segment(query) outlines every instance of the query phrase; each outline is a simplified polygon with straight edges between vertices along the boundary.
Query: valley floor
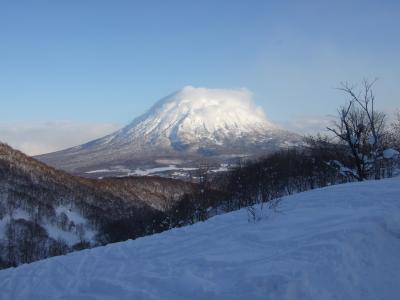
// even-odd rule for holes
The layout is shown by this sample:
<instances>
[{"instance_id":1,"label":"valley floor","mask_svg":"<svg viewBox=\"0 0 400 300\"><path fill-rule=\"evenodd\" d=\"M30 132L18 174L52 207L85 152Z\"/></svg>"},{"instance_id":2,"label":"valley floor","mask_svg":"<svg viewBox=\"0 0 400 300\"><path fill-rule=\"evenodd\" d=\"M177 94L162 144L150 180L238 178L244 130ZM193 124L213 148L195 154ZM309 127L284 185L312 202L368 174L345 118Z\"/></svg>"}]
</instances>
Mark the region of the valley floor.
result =
<instances>
[{"instance_id":1,"label":"valley floor","mask_svg":"<svg viewBox=\"0 0 400 300\"><path fill-rule=\"evenodd\" d=\"M215 217L205 222L147 237L94 249L81 251L10 269L0 271L0 299L235 299L399 299L400 291L400 178L347 184L325 188L286 197L280 202L277 211L264 207L261 221L248 222L247 210L243 210Z\"/></svg>"}]
</instances>

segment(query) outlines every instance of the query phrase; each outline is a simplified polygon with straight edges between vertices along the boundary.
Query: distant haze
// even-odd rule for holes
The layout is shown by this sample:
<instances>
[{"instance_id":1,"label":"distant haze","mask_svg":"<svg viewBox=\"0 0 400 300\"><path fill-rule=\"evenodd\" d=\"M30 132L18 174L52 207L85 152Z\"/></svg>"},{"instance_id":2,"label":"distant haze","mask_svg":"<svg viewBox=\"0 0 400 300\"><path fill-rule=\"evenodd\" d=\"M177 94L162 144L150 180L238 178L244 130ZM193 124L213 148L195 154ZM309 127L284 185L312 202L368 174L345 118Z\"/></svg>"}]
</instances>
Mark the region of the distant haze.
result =
<instances>
[{"instance_id":1,"label":"distant haze","mask_svg":"<svg viewBox=\"0 0 400 300\"><path fill-rule=\"evenodd\" d=\"M11 146L29 155L35 155L57 151L86 142L93 139L98 138L115 131L121 127L117 124L97 123L86 123L66 121L61 122L26 122L4 123L0 123L0 142L6 142Z\"/></svg>"}]
</instances>

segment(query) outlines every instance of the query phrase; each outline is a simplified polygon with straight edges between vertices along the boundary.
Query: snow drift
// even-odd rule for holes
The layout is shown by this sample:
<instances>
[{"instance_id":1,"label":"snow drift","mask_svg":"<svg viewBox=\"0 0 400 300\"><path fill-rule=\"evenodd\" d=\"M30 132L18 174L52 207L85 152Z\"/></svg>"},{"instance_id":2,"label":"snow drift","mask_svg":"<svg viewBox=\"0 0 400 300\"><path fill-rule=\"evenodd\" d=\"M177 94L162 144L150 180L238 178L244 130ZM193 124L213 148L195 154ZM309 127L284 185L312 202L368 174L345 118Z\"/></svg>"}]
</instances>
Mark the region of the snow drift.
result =
<instances>
[{"instance_id":1,"label":"snow drift","mask_svg":"<svg viewBox=\"0 0 400 300\"><path fill-rule=\"evenodd\" d=\"M325 188L286 197L280 203L276 211L264 207L262 220L248 223L246 209L215 217L205 222L159 234L95 249L82 251L11 269L0 271L0 299L319 299L397 299L400 294L400 178L378 181L347 184Z\"/></svg>"}]
</instances>

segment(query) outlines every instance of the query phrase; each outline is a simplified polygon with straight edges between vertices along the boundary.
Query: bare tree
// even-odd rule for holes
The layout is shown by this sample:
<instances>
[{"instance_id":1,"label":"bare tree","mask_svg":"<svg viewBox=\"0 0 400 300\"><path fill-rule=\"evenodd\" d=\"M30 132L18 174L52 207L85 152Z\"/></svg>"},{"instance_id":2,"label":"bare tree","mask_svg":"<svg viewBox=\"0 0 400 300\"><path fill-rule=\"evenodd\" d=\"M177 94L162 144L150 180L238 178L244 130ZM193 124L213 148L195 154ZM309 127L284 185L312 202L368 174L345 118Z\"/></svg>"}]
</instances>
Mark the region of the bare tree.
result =
<instances>
[{"instance_id":1,"label":"bare tree","mask_svg":"<svg viewBox=\"0 0 400 300\"><path fill-rule=\"evenodd\" d=\"M371 82L364 80L360 89L347 83L343 83L339 89L349 96L349 100L347 105L341 107L338 111L339 121L335 123L333 127L328 127L328 130L332 132L343 142L347 144L354 162L357 174L357 179L361 181L367 178L370 173L374 174L375 179L380 179L380 166L379 159L381 156L383 149L382 141L385 134L385 124L386 116L384 113L376 111L375 106L375 97L373 93L372 88L376 80Z\"/></svg>"}]
</instances>

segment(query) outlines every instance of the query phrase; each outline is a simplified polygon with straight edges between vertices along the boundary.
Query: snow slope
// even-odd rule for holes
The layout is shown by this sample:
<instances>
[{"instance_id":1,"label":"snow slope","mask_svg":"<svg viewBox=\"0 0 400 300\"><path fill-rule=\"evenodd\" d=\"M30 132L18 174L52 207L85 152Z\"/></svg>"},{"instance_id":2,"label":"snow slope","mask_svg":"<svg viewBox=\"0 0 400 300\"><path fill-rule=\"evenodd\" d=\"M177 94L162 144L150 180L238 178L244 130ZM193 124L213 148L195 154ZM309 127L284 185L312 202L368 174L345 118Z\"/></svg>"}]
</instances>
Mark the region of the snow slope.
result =
<instances>
[{"instance_id":1,"label":"snow slope","mask_svg":"<svg viewBox=\"0 0 400 300\"><path fill-rule=\"evenodd\" d=\"M0 299L240 299L400 299L400 177L387 180L340 185L303 193L284 198L276 211L264 208L262 220L250 224L245 210L215 217L206 222L139 239L75 253L62 257L53 258L12 269L0 271Z\"/></svg>"},{"instance_id":2,"label":"snow slope","mask_svg":"<svg viewBox=\"0 0 400 300\"><path fill-rule=\"evenodd\" d=\"M300 142L300 137L279 128L267 119L261 107L256 106L253 102L251 93L245 89L211 89L186 86L180 90L158 101L149 111L118 131L107 136L82 145L61 151L40 156L37 158L48 164L70 171L79 171L85 173L98 169L104 169L121 165L128 167L137 167L139 163L144 164L152 164L163 159L179 158L184 161L189 161L196 158L227 156L235 155L239 156L266 153Z\"/></svg>"}]
</instances>

